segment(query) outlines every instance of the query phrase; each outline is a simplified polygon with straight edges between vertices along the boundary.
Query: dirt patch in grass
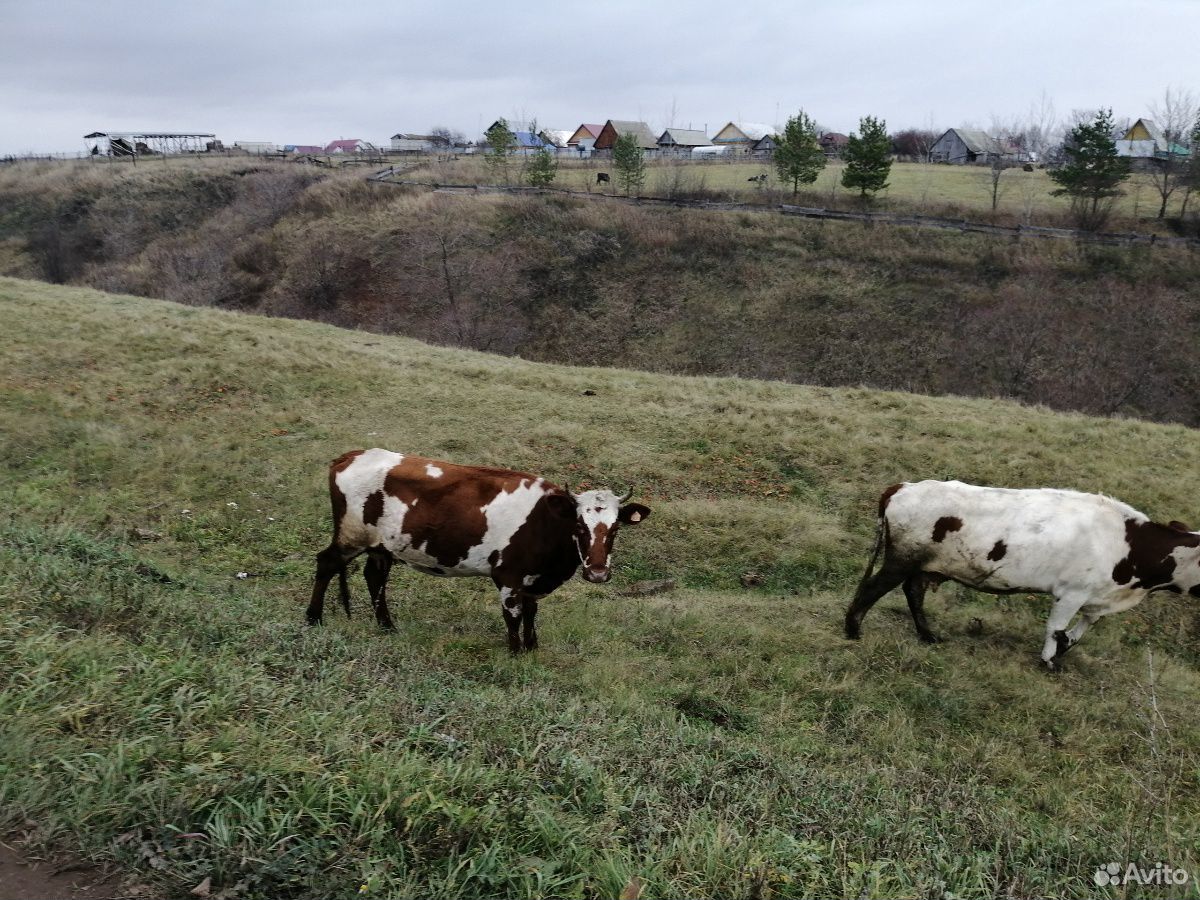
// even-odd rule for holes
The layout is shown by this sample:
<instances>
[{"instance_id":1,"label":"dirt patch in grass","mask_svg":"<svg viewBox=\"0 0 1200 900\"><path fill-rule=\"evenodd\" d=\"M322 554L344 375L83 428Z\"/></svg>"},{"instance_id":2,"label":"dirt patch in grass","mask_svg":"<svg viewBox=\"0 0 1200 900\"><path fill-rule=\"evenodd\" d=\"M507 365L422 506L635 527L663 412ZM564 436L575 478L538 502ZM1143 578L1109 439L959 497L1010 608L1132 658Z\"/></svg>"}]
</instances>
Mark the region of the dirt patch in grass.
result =
<instances>
[{"instance_id":1,"label":"dirt patch in grass","mask_svg":"<svg viewBox=\"0 0 1200 900\"><path fill-rule=\"evenodd\" d=\"M124 885L120 875L86 863L76 864L33 859L0 842L0 900L117 900L121 898L135 898L150 900L156 895L144 887Z\"/></svg>"}]
</instances>

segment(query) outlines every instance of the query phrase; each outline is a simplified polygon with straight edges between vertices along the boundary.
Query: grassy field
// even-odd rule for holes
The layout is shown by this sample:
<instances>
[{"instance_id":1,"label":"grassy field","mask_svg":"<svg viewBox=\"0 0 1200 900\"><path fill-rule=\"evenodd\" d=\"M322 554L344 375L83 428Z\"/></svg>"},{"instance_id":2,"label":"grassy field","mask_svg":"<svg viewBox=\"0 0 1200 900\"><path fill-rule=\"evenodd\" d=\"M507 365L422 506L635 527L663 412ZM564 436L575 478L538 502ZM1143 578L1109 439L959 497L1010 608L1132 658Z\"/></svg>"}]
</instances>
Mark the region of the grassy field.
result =
<instances>
[{"instance_id":1,"label":"grassy field","mask_svg":"<svg viewBox=\"0 0 1200 900\"><path fill-rule=\"evenodd\" d=\"M1069 201L1051 194L1056 187L1043 168L1026 173L1020 168L1007 169L1001 177L997 211L992 211L990 171L984 167L895 162L892 167L888 188L879 194L875 207L903 211L1032 224L1069 225ZM704 162L650 160L643 194L655 196L706 194L746 201L793 202L790 187L779 183L773 166L767 161ZM183 168L207 174L236 172L254 167L299 167L294 161L264 157L196 157L177 159L166 157L145 159L136 166L123 162L66 161L25 163L0 170L0 191L7 185L19 185L41 175L53 185L65 180L86 181L134 180ZM1112 230L1165 230L1156 219L1161 199L1145 174L1134 174L1126 181L1114 207ZM479 156L468 156L449 161L402 157L388 158L398 168L406 168L412 178L429 178L444 183L482 184L503 181ZM814 184L802 192L796 203L854 209L859 197L841 186L842 163L836 160L827 165ZM618 192L616 182L597 188L596 172L613 172L611 160L566 160L561 160L554 186L574 190ZM360 180L376 169L360 165L337 166L337 157L330 157L334 170L320 170L330 177L351 181ZM508 180L522 184L522 158L512 158ZM1183 196L1177 191L1168 205L1168 216L1178 216ZM769 177L765 186L749 183L748 179L763 173Z\"/></svg>"},{"instance_id":2,"label":"grassy field","mask_svg":"<svg viewBox=\"0 0 1200 900\"><path fill-rule=\"evenodd\" d=\"M771 202L793 202L837 208L854 208L860 198L840 185L844 166L839 160L830 162L815 181L794 201L789 186L780 184L770 161L691 162L651 161L643 194L669 197L674 189L685 193L708 192L740 199L760 199ZM892 165L888 188L878 195L877 207L936 215L959 215L978 220L992 218L992 180L989 168L897 162ZM1051 195L1057 187L1043 168L1028 172L1015 167L1002 173L996 214L1005 221L1041 224L1067 224L1070 205L1068 199ZM1155 229L1160 198L1146 176L1134 174L1124 185L1124 194L1114 204L1113 228ZM619 192L615 179L607 186L596 186L596 172L613 172L612 160L562 161L554 186L575 190ZM489 183L498 179L479 158L462 158L457 161L430 164L414 171L414 178L423 173L436 176L445 183ZM1182 197L1177 193L1168 206L1168 216L1178 215ZM521 159L512 161L510 179L520 181ZM749 178L765 173L769 179L763 187L749 183Z\"/></svg>"},{"instance_id":3,"label":"grassy field","mask_svg":"<svg viewBox=\"0 0 1200 900\"><path fill-rule=\"evenodd\" d=\"M1097 864L1130 860L1200 871L1199 619L1184 599L1163 596L1094 628L1055 678L1036 667L1045 598L979 597L947 584L926 606L947 644L918 644L901 597L886 598L867 619L862 643L844 642L838 623L870 546L877 493L891 481L932 477L1106 491L1162 518L1200 519L1200 433L1180 427L1062 415L1007 403L553 366L427 346L416 341L0 278L0 655L0 831L117 864L181 898L206 878L227 897L614 897L637 880L645 897L1126 897L1091 880ZM539 652L510 658L490 585L396 574L391 601L399 632L382 634L368 620L362 579L354 578L356 617L311 630L301 625L314 554L329 538L324 466L343 450L375 444L468 462L528 468L577 486L634 484L653 517L618 540L615 581L601 588L575 580L542 605ZM677 577L678 591L641 600L618 595L631 580ZM1131 888L1126 896L1168 896L1162 887ZM1195 879L1171 896L1197 896Z\"/></svg>"}]
</instances>

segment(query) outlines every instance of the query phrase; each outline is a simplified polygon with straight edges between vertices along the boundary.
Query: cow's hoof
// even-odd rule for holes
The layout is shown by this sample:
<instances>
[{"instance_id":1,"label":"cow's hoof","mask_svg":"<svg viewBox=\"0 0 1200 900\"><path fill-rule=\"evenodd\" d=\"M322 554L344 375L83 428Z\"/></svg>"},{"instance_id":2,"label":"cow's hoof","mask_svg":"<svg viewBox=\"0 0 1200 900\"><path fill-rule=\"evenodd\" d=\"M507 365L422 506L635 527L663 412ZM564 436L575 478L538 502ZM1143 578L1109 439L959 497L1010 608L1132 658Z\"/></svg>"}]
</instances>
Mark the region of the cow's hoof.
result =
<instances>
[{"instance_id":1,"label":"cow's hoof","mask_svg":"<svg viewBox=\"0 0 1200 900\"><path fill-rule=\"evenodd\" d=\"M919 635L921 642L932 645L943 643L944 639L936 634L931 632L927 632Z\"/></svg>"},{"instance_id":2,"label":"cow's hoof","mask_svg":"<svg viewBox=\"0 0 1200 900\"><path fill-rule=\"evenodd\" d=\"M1071 648L1072 644L1066 632L1060 630L1055 632L1053 636L1056 643L1056 651L1055 658L1062 656Z\"/></svg>"},{"instance_id":3,"label":"cow's hoof","mask_svg":"<svg viewBox=\"0 0 1200 900\"><path fill-rule=\"evenodd\" d=\"M319 626L323 624L322 619L318 617L307 617L307 625L311 627L312 626Z\"/></svg>"}]
</instances>

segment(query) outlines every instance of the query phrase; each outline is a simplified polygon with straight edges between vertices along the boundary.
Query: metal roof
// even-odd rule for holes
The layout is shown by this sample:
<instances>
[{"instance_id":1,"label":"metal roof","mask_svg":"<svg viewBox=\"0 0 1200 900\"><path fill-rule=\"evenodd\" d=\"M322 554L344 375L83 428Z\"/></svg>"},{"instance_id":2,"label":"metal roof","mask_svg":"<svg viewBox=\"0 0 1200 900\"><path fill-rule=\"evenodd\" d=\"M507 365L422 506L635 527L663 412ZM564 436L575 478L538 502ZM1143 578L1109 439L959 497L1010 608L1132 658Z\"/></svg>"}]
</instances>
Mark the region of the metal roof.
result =
<instances>
[{"instance_id":1,"label":"metal roof","mask_svg":"<svg viewBox=\"0 0 1200 900\"><path fill-rule=\"evenodd\" d=\"M970 152L975 153L1001 153L1002 149L998 140L981 130L955 128L949 130L955 132Z\"/></svg>"},{"instance_id":2,"label":"metal roof","mask_svg":"<svg viewBox=\"0 0 1200 900\"><path fill-rule=\"evenodd\" d=\"M183 138L187 137L202 138L212 138L216 136L212 133L188 132L163 132L141 131L112 131L106 132L98 131L83 136L87 139L102 137L119 138Z\"/></svg>"},{"instance_id":3,"label":"metal roof","mask_svg":"<svg viewBox=\"0 0 1200 900\"><path fill-rule=\"evenodd\" d=\"M1128 129L1124 136L1126 140L1132 140L1131 135L1140 123L1144 129L1152 140L1157 144L1166 144L1165 138L1157 124L1150 119L1140 118Z\"/></svg>"},{"instance_id":4,"label":"metal roof","mask_svg":"<svg viewBox=\"0 0 1200 900\"><path fill-rule=\"evenodd\" d=\"M613 120L609 119L607 124L611 124L618 135L632 134L638 138L639 144L643 149L657 149L658 145L657 140L645 122L626 120Z\"/></svg>"},{"instance_id":5,"label":"metal roof","mask_svg":"<svg viewBox=\"0 0 1200 900\"><path fill-rule=\"evenodd\" d=\"M738 122L730 121L717 132L718 135L723 131L732 127L741 133L748 141L757 141L769 134L774 134L777 130L772 126L760 123Z\"/></svg>"},{"instance_id":6,"label":"metal roof","mask_svg":"<svg viewBox=\"0 0 1200 900\"><path fill-rule=\"evenodd\" d=\"M526 149L531 148L535 149L550 145L540 137L527 131L512 131L516 141L517 148Z\"/></svg>"},{"instance_id":7,"label":"metal roof","mask_svg":"<svg viewBox=\"0 0 1200 900\"><path fill-rule=\"evenodd\" d=\"M538 134L558 148L566 147L568 142L573 135L573 131L558 129L544 129Z\"/></svg>"},{"instance_id":8,"label":"metal roof","mask_svg":"<svg viewBox=\"0 0 1200 900\"><path fill-rule=\"evenodd\" d=\"M575 141L579 139L588 137L597 138L603 129L603 124L583 123L571 134L571 140ZM581 136L580 131L586 132Z\"/></svg>"},{"instance_id":9,"label":"metal roof","mask_svg":"<svg viewBox=\"0 0 1200 900\"><path fill-rule=\"evenodd\" d=\"M691 147L712 145L711 142L703 130L667 128L659 139L660 143Z\"/></svg>"}]
</instances>

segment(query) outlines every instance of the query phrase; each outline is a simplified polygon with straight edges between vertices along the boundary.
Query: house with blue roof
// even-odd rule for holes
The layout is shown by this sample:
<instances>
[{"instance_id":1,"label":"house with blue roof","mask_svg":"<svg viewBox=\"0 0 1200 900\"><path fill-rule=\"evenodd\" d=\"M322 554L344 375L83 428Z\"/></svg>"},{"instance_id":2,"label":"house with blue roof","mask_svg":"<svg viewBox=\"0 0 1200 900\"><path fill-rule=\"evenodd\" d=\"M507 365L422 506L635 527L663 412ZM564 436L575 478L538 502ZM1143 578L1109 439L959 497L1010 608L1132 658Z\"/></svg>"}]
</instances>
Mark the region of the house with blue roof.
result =
<instances>
[{"instance_id":1,"label":"house with blue roof","mask_svg":"<svg viewBox=\"0 0 1200 900\"><path fill-rule=\"evenodd\" d=\"M555 145L547 141L538 135L527 131L514 130L510 124L509 129L516 139L513 149L513 155L532 155L545 147L553 153L556 149ZM486 130L485 135L501 124L499 119Z\"/></svg>"}]
</instances>

